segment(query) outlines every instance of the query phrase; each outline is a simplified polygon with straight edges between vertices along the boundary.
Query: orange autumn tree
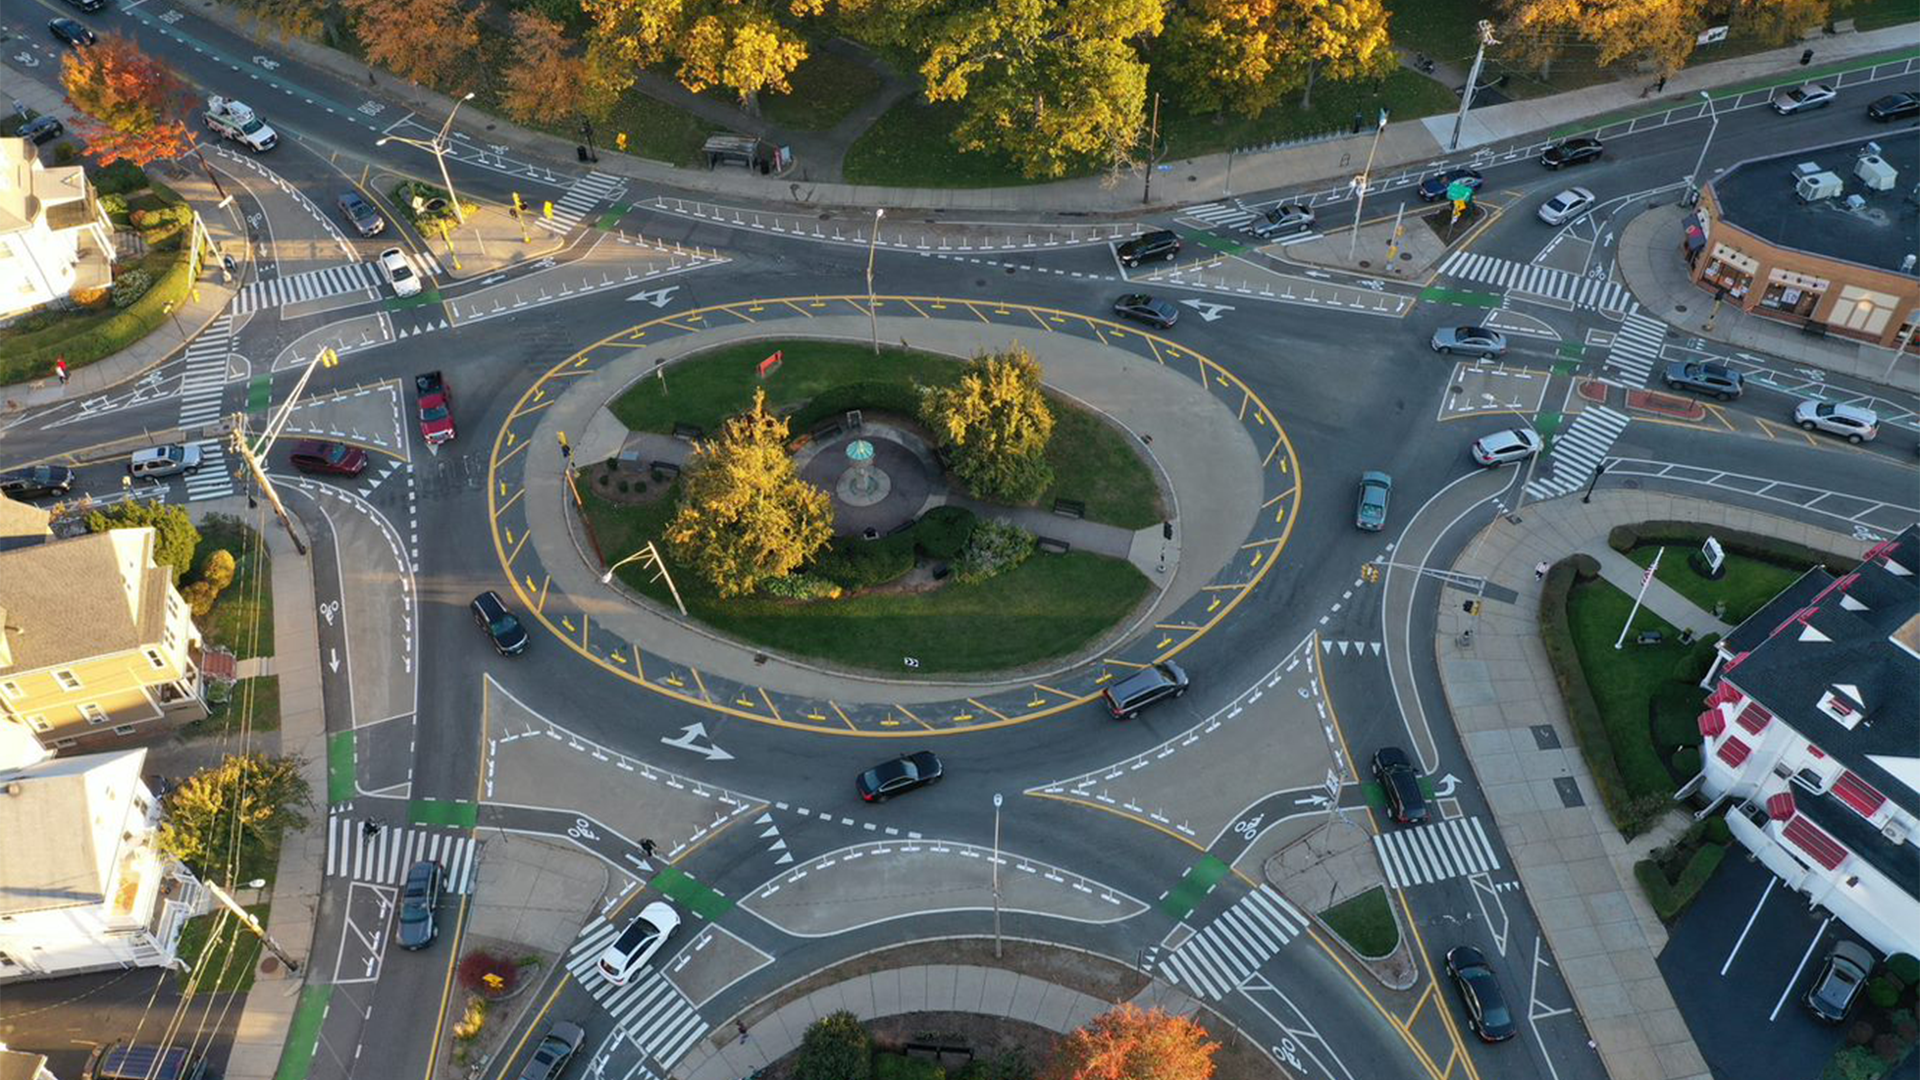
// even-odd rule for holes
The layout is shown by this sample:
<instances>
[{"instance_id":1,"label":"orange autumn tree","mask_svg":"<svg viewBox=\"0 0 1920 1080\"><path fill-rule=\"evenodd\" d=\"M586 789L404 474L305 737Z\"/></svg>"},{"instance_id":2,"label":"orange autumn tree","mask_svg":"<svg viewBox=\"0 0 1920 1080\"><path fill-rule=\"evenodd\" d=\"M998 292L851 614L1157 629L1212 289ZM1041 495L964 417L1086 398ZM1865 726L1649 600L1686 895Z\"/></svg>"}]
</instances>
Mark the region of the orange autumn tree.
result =
<instances>
[{"instance_id":1,"label":"orange autumn tree","mask_svg":"<svg viewBox=\"0 0 1920 1080\"><path fill-rule=\"evenodd\" d=\"M1210 1041L1203 1027L1187 1017L1170 1015L1158 1007L1146 1012L1127 1002L1101 1015L1063 1040L1043 1076L1045 1080L1208 1080L1216 1070L1212 1057L1220 1045Z\"/></svg>"},{"instance_id":2,"label":"orange autumn tree","mask_svg":"<svg viewBox=\"0 0 1920 1080\"><path fill-rule=\"evenodd\" d=\"M364 47L367 61L385 67L397 76L438 89L449 90L475 85L479 77L472 67L479 42L479 11L441 0L343 0L354 21L354 33Z\"/></svg>"},{"instance_id":3,"label":"orange autumn tree","mask_svg":"<svg viewBox=\"0 0 1920 1080\"><path fill-rule=\"evenodd\" d=\"M103 164L124 159L142 167L158 159L178 157L192 148L194 140L181 116L188 107L188 90L171 69L148 55L125 35L108 33L91 47L69 50L63 59L60 80L68 102L86 118L78 125L91 153Z\"/></svg>"}]
</instances>

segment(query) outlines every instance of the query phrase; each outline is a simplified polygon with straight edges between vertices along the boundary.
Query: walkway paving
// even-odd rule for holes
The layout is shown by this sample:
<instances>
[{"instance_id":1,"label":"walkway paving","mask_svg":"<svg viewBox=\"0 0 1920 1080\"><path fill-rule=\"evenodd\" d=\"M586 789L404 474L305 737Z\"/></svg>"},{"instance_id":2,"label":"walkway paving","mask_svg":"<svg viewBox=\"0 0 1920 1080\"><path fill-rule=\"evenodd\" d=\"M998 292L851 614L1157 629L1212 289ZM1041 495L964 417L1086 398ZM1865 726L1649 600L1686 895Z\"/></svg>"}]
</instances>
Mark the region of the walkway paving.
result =
<instances>
[{"instance_id":1,"label":"walkway paving","mask_svg":"<svg viewBox=\"0 0 1920 1080\"><path fill-rule=\"evenodd\" d=\"M1920 356L1912 356L1890 371L1893 350L1838 337L1811 337L1792 324L1748 313L1729 305L1716 305L1712 294L1693 283L1679 249L1683 222L1690 211L1672 200L1638 214L1620 231L1617 260L1622 278L1648 313L1685 333L1910 391L1920 391Z\"/></svg>"},{"instance_id":2,"label":"walkway paving","mask_svg":"<svg viewBox=\"0 0 1920 1080\"><path fill-rule=\"evenodd\" d=\"M1685 828L1686 817L1672 813L1651 833L1628 843L1612 826L1581 757L1539 637L1538 608L1541 586L1530 569L1582 551L1598 556L1613 525L1651 520L1682 520L1776 536L1823 550L1858 555L1866 544L1836 533L1720 503L1645 492L1601 491L1589 505L1568 497L1529 505L1518 525L1500 517L1473 540L1453 568L1519 594L1511 604L1486 603L1476 621L1463 614L1449 592L1442 597L1435 641L1442 686L1471 763L1511 853L1512 861L1610 1074L1618 1080L1692 1080L1709 1072L1655 963L1668 935L1632 877L1632 864ZM1712 620L1682 599L1664 596L1650 607L1680 625ZM1571 778L1585 805L1565 806L1555 782ZM1639 569L1617 554L1631 585L1638 588ZM1544 748L1538 732L1549 726L1558 745ZM1472 646L1462 648L1457 635L1472 626ZM1609 581L1623 569L1603 558Z\"/></svg>"}]
</instances>

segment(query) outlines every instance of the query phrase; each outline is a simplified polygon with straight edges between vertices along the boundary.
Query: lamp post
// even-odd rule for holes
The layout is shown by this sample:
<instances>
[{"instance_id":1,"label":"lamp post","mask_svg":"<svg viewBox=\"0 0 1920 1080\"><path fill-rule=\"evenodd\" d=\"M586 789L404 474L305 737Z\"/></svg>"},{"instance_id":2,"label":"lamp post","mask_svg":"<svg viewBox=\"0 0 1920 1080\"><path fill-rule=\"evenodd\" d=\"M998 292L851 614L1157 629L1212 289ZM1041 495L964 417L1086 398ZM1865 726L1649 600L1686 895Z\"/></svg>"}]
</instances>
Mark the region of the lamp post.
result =
<instances>
[{"instance_id":1,"label":"lamp post","mask_svg":"<svg viewBox=\"0 0 1920 1080\"><path fill-rule=\"evenodd\" d=\"M997 793L993 796L994 816L994 833L992 863L992 886L994 910L994 954L997 960L1002 956L1001 919L1001 897L999 879L1000 815L1003 799L1001 794Z\"/></svg>"},{"instance_id":2,"label":"lamp post","mask_svg":"<svg viewBox=\"0 0 1920 1080\"><path fill-rule=\"evenodd\" d=\"M884 208L876 208L874 214L874 222L869 244L869 257L866 269L866 281L869 297L870 324L873 352L878 356L877 325L877 313L873 274L878 229L884 214Z\"/></svg>"},{"instance_id":3,"label":"lamp post","mask_svg":"<svg viewBox=\"0 0 1920 1080\"><path fill-rule=\"evenodd\" d=\"M244 412L235 415L231 436L232 447L257 486L262 490L300 555L305 556L308 550L292 524L291 516L280 499L277 491L265 472L261 462L283 430L292 411L317 368L324 367L332 368L338 364L338 355L332 347L321 348L305 367L288 397L268 420L265 429L256 441L249 441Z\"/></svg>"},{"instance_id":4,"label":"lamp post","mask_svg":"<svg viewBox=\"0 0 1920 1080\"><path fill-rule=\"evenodd\" d=\"M1470 69L1466 85L1462 92L1462 102L1455 119L1449 144L1449 150L1457 150L1465 118L1472 105L1477 90L1478 78L1484 65L1485 53L1488 46L1501 44L1493 35L1494 27L1492 21L1480 20L1477 25L1479 41L1475 57Z\"/></svg>"},{"instance_id":5,"label":"lamp post","mask_svg":"<svg viewBox=\"0 0 1920 1080\"><path fill-rule=\"evenodd\" d=\"M1702 89L1699 93L1711 121L1709 132L1693 169L1689 177L1689 205L1698 201L1699 184L1698 179L1712 141L1717 130L1718 118L1710 93Z\"/></svg>"},{"instance_id":6,"label":"lamp post","mask_svg":"<svg viewBox=\"0 0 1920 1080\"><path fill-rule=\"evenodd\" d=\"M1365 194L1371 181L1371 171L1380 140L1388 121L1388 114L1386 108L1380 108L1375 135L1372 141L1366 167L1358 178L1358 189L1355 216L1351 234L1349 260L1357 259L1357 244L1358 232L1363 219Z\"/></svg>"},{"instance_id":7,"label":"lamp post","mask_svg":"<svg viewBox=\"0 0 1920 1080\"><path fill-rule=\"evenodd\" d=\"M395 135L386 135L376 141L376 148L390 142L399 142L429 152L435 156L457 221L464 226L465 221L464 214L452 184L445 163L450 129L460 104L472 99L476 94L471 90L455 103L442 127L432 140L426 141Z\"/></svg>"},{"instance_id":8,"label":"lamp post","mask_svg":"<svg viewBox=\"0 0 1920 1080\"><path fill-rule=\"evenodd\" d=\"M1920 327L1920 309L1917 309L1908 316L1906 333L1893 349L1893 355L1883 377L1883 381L1890 380L1899 360L1912 343L1916 329Z\"/></svg>"},{"instance_id":9,"label":"lamp post","mask_svg":"<svg viewBox=\"0 0 1920 1080\"><path fill-rule=\"evenodd\" d=\"M1599 480L1605 472L1607 467L1604 460L1595 466L1587 489L1582 499L1582 504L1589 504L1594 491Z\"/></svg>"},{"instance_id":10,"label":"lamp post","mask_svg":"<svg viewBox=\"0 0 1920 1080\"><path fill-rule=\"evenodd\" d=\"M653 541L649 541L639 549L611 565L601 578L603 584L610 584L617 569L631 562L643 561L654 568L656 572L656 580L664 580L668 587L682 616L686 616L687 612L675 586Z\"/></svg>"}]
</instances>

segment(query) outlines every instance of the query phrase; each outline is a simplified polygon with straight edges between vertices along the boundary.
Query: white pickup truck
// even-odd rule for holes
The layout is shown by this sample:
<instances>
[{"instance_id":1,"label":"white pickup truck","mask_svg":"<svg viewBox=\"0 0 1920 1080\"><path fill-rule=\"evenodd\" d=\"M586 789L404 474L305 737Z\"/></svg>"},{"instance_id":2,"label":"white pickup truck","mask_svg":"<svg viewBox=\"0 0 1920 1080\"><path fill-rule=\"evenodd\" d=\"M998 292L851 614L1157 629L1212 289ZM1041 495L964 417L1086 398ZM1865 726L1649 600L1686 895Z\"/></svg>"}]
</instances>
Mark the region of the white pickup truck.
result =
<instances>
[{"instance_id":1,"label":"white pickup truck","mask_svg":"<svg viewBox=\"0 0 1920 1080\"><path fill-rule=\"evenodd\" d=\"M277 145L277 133L243 102L216 95L208 97L205 118L206 126L218 135L241 142L256 152L266 151Z\"/></svg>"}]
</instances>

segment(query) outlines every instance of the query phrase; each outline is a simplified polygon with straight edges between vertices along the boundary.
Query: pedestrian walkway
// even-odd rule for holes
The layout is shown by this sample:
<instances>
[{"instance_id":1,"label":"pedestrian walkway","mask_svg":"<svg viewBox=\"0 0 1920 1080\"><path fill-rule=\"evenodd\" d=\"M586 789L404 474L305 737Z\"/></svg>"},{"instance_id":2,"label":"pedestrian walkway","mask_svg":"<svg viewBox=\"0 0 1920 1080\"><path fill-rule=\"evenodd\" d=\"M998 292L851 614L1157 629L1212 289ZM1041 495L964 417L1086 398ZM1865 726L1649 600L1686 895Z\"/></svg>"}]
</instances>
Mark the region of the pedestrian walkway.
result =
<instances>
[{"instance_id":1,"label":"pedestrian walkway","mask_svg":"<svg viewBox=\"0 0 1920 1080\"><path fill-rule=\"evenodd\" d=\"M1641 388L1648 385L1661 361L1661 353L1668 329L1660 320L1636 310L1629 313L1613 336L1604 367L1612 370L1616 381L1630 388Z\"/></svg>"},{"instance_id":2,"label":"pedestrian walkway","mask_svg":"<svg viewBox=\"0 0 1920 1080\"><path fill-rule=\"evenodd\" d=\"M1156 975L1214 1002L1239 987L1285 944L1302 933L1308 920L1279 893L1264 882L1171 952L1148 966Z\"/></svg>"},{"instance_id":3,"label":"pedestrian walkway","mask_svg":"<svg viewBox=\"0 0 1920 1080\"><path fill-rule=\"evenodd\" d=\"M384 278L375 263L369 261L341 265L250 283L241 289L230 311L235 315L276 308L287 304L327 298L362 290L372 291L368 299L376 299Z\"/></svg>"},{"instance_id":4,"label":"pedestrian walkway","mask_svg":"<svg viewBox=\"0 0 1920 1080\"><path fill-rule=\"evenodd\" d=\"M194 443L201 455L201 464L198 470L185 476L184 481L187 492L187 501L196 502L232 496L235 490L235 478L232 470L228 465L224 440L207 437Z\"/></svg>"},{"instance_id":5,"label":"pedestrian walkway","mask_svg":"<svg viewBox=\"0 0 1920 1080\"><path fill-rule=\"evenodd\" d=\"M1621 282L1529 263L1489 256L1463 249L1455 252L1440 266L1439 273L1446 276L1459 277L1510 290L1572 304L1576 307L1623 313L1632 305L1631 295Z\"/></svg>"},{"instance_id":6,"label":"pedestrian walkway","mask_svg":"<svg viewBox=\"0 0 1920 1080\"><path fill-rule=\"evenodd\" d=\"M551 216L543 214L536 219L536 224L542 228L560 235L565 235L577 227L585 216L591 213L603 202L611 202L626 190L626 182L619 177L595 170L575 181L557 201L553 202Z\"/></svg>"},{"instance_id":7,"label":"pedestrian walkway","mask_svg":"<svg viewBox=\"0 0 1920 1080\"><path fill-rule=\"evenodd\" d=\"M1373 839L1390 886L1398 889L1498 870L1503 868L1477 816L1444 819L1435 823L1376 834Z\"/></svg>"},{"instance_id":8,"label":"pedestrian walkway","mask_svg":"<svg viewBox=\"0 0 1920 1080\"><path fill-rule=\"evenodd\" d=\"M181 389L180 427L191 428L212 422L222 414L222 402L227 380L232 337L231 328L233 312L229 311L216 319L189 344L186 350Z\"/></svg>"},{"instance_id":9,"label":"pedestrian walkway","mask_svg":"<svg viewBox=\"0 0 1920 1080\"><path fill-rule=\"evenodd\" d=\"M1547 476L1530 480L1524 488L1528 499L1541 500L1571 493L1587 483L1631 418L1626 414L1605 406L1592 406L1579 413L1564 431L1554 437L1546 463Z\"/></svg>"},{"instance_id":10,"label":"pedestrian walkway","mask_svg":"<svg viewBox=\"0 0 1920 1080\"><path fill-rule=\"evenodd\" d=\"M1236 200L1231 202L1215 202L1186 207L1180 211L1181 216L1197 219L1216 229L1235 230L1246 228L1255 220L1263 216L1261 211L1250 208Z\"/></svg>"},{"instance_id":11,"label":"pedestrian walkway","mask_svg":"<svg viewBox=\"0 0 1920 1080\"><path fill-rule=\"evenodd\" d=\"M678 1060L709 1028L689 999L655 966L646 966L624 986L613 985L598 971L597 960L623 929L596 915L583 929L566 956L566 969L608 1012L621 1034L666 1066Z\"/></svg>"},{"instance_id":12,"label":"pedestrian walkway","mask_svg":"<svg viewBox=\"0 0 1920 1080\"><path fill-rule=\"evenodd\" d=\"M445 891L456 895L471 892L476 841L472 837L439 830L383 825L370 833L367 826L379 824L337 813L328 817L326 875L357 881L396 886L403 882L409 869L420 860L441 862L445 875Z\"/></svg>"}]
</instances>

